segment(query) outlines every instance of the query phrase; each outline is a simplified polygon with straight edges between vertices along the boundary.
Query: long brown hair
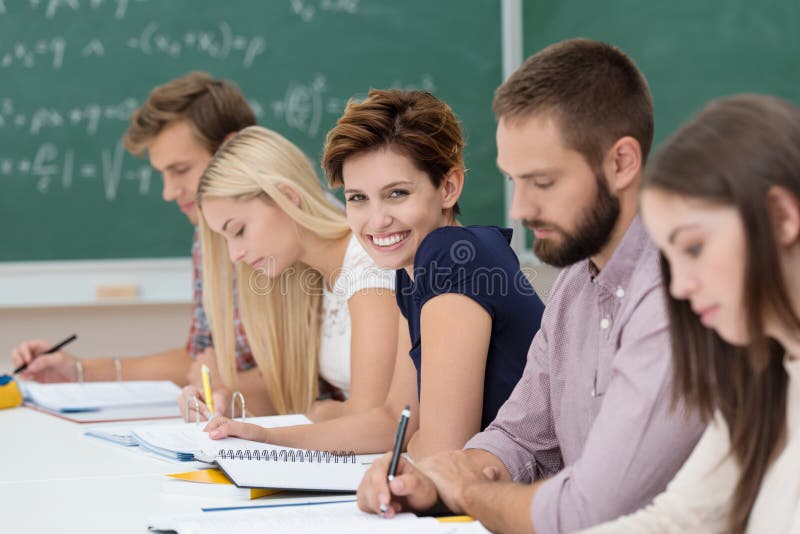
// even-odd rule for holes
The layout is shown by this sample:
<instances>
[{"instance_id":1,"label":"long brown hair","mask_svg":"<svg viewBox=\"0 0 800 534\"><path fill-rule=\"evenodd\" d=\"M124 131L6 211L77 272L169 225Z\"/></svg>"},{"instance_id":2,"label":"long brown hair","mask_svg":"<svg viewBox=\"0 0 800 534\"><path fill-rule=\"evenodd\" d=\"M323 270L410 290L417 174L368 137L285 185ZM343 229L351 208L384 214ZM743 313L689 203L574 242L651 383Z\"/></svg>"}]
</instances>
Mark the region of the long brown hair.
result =
<instances>
[{"instance_id":1,"label":"long brown hair","mask_svg":"<svg viewBox=\"0 0 800 534\"><path fill-rule=\"evenodd\" d=\"M696 408L707 422L718 409L729 427L731 450L741 469L730 510L729 527L732 532L744 532L765 472L784 445L788 377L782 364L784 350L778 343L766 336L764 325L765 310L772 312L793 328L800 329L800 319L793 310L784 281L789 274L782 271L767 201L768 190L776 185L800 197L800 108L774 97L759 95L742 95L715 100L680 129L665 143L646 170L643 186L687 197L737 208L747 237L742 307L746 310L748 344L742 347L729 344L714 331L703 327L686 300L668 299L675 379L674 402L683 399ZM670 266L662 255L663 284L669 289L671 279Z\"/></svg>"}]
</instances>

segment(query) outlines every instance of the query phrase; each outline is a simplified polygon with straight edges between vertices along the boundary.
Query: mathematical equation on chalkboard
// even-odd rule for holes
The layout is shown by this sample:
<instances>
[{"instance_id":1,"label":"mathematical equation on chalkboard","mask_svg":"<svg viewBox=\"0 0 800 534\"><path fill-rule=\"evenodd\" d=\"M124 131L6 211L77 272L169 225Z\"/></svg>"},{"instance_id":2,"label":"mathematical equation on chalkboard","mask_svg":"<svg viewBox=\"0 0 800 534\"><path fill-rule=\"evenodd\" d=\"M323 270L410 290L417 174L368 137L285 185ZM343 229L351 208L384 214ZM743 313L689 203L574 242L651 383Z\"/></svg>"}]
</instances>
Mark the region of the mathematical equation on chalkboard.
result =
<instances>
[{"instance_id":1,"label":"mathematical equation on chalkboard","mask_svg":"<svg viewBox=\"0 0 800 534\"><path fill-rule=\"evenodd\" d=\"M270 50L268 25L244 32L241 18L211 18L181 29L154 14L163 5L153 0L0 0L0 24L33 18L45 32L13 32L14 38L0 39L0 73L32 73L33 79L60 78L83 69L107 69L107 61L135 62L139 56L192 63L232 65L243 72L264 67L264 57L279 50ZM97 96L53 99L30 99L27 91L5 94L0 86L0 135L14 142L0 145L0 180L7 182L21 181L21 186L44 195L68 190L87 192L86 186L99 187L105 200L113 201L123 194L150 195L160 180L147 161L126 153L120 139L133 111L141 105L144 95L125 90L109 93L106 101ZM258 89L249 101L259 123L280 131L300 131L311 143L300 144L315 147L315 156L326 128L334 122L351 99L362 100L366 93L342 93L340 89L332 89L324 72L311 72L303 79L283 80L283 89L268 78L265 82L270 96L265 98ZM347 17L358 14L361 0L286 0L279 6L302 24L325 24L321 15ZM392 80L383 86L436 91L432 75L424 74L415 80ZM69 29L91 14L113 31L74 32Z\"/></svg>"},{"instance_id":2,"label":"mathematical equation on chalkboard","mask_svg":"<svg viewBox=\"0 0 800 534\"><path fill-rule=\"evenodd\" d=\"M0 70L19 66L28 69L42 67L60 70L71 62L77 63L108 56L122 48L134 50L146 56L164 55L175 59L198 56L220 61L236 60L245 69L252 69L258 57L264 54L267 49L267 40L263 34L248 34L237 32L229 22L223 20L212 26L177 33L161 27L158 21L148 21L137 31L124 35L115 35L112 41L94 36L88 36L76 42L70 42L61 34L26 41L0 42ZM89 10L94 11L111 10L113 19L118 21L126 18L131 3L142 4L149 0L28 0L27 7L47 20L55 19L66 14ZM290 10L303 21L311 23L319 12L354 14L358 12L359 0L290 0ZM0 0L0 17L8 14L9 8L4 0ZM21 3L13 5L19 7Z\"/></svg>"},{"instance_id":3,"label":"mathematical equation on chalkboard","mask_svg":"<svg viewBox=\"0 0 800 534\"><path fill-rule=\"evenodd\" d=\"M131 96L106 105L94 102L63 109L40 107L28 111L19 109L12 98L6 97L0 99L0 134L5 130L28 136L36 148L31 153L15 157L4 155L0 145L0 179L28 179L39 193L47 194L57 188L68 191L77 182L95 181L102 185L105 199L111 201L117 198L121 184L132 181L138 184L134 191L147 196L151 190L153 171L146 162L129 155L119 142L112 146L100 147L94 155L81 152L79 158L74 148L36 139L64 129L90 137L96 137L103 131L118 131L127 124L131 113L142 103ZM366 95L362 93L342 97L328 95L327 78L318 72L307 81L293 81L286 88L281 98L270 101L266 106L259 100L248 100L259 122L275 128L281 123L315 140L322 137L321 127L324 122L333 120L341 114L349 100L362 100ZM406 89L419 89L435 92L436 86L432 75L426 74L412 83L395 80L388 86Z\"/></svg>"},{"instance_id":4,"label":"mathematical equation on chalkboard","mask_svg":"<svg viewBox=\"0 0 800 534\"><path fill-rule=\"evenodd\" d=\"M74 128L88 136L95 136L106 122L127 123L131 113L142 103L134 97L124 98L117 102L104 104L92 102L62 109L46 106L37 107L27 111L19 108L11 97L2 97L0 101L0 130L11 129L34 137L50 130ZM266 108L262 102L256 99L248 99L259 121L282 122L288 126L305 134L310 138L316 138L320 133L320 125L326 115L339 116L350 99L360 100L367 96L362 93L341 97L327 95L327 78L321 74L315 74L309 82L294 81L289 84L281 98L272 100ZM419 89L435 92L436 86L431 75L425 74L416 83L405 83L399 80L389 83L390 88Z\"/></svg>"},{"instance_id":5,"label":"mathematical equation on chalkboard","mask_svg":"<svg viewBox=\"0 0 800 534\"><path fill-rule=\"evenodd\" d=\"M100 148L95 159L85 159L89 154L81 153L83 159L77 159L75 150L70 147L60 147L53 143L45 142L38 146L30 156L23 155L17 159L0 157L0 178L33 179L33 185L40 194L48 194L55 186L65 191L73 188L79 182L102 183L104 198L108 201L116 200L122 181L139 182L135 190L141 195L149 195L153 170L146 162L141 161L132 168L123 164L126 158L130 158L120 142L113 146Z\"/></svg>"}]
</instances>

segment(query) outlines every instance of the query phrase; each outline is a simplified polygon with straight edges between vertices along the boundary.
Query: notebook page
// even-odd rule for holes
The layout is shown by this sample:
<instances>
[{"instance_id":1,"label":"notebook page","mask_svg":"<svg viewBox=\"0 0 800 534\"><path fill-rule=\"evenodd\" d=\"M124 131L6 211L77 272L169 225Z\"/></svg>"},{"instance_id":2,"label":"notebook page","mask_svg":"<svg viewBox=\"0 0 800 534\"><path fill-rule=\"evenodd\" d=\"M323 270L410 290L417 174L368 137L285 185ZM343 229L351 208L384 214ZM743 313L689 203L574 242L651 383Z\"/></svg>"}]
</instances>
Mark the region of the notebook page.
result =
<instances>
[{"instance_id":1,"label":"notebook page","mask_svg":"<svg viewBox=\"0 0 800 534\"><path fill-rule=\"evenodd\" d=\"M64 412L110 408L154 405L163 404L174 404L180 392L178 386L168 381L128 381L122 382L61 383L53 384L42 384L30 382L23 383L23 390L25 398L38 405L51 410Z\"/></svg>"},{"instance_id":2,"label":"notebook page","mask_svg":"<svg viewBox=\"0 0 800 534\"><path fill-rule=\"evenodd\" d=\"M210 440L207 433L203 431L206 422L198 423L183 423L167 425L139 425L131 427L130 432L137 440L152 448L175 453L210 456L215 456L219 448L237 447L241 448L241 442L252 443L234 438L224 438L220 440ZM256 424L266 428L310 424L310 420L300 413L290 415L270 416L251 418L246 419L246 422Z\"/></svg>"},{"instance_id":3,"label":"notebook page","mask_svg":"<svg viewBox=\"0 0 800 534\"><path fill-rule=\"evenodd\" d=\"M347 532L353 534L372 534L376 532L406 534L412 531L416 534L445 533L452 531L452 527L438 522L432 518L418 518L412 514L398 514L395 518L388 520L359 511L355 502L338 504L308 505L190 514L153 518L149 521L150 529L167 530L171 529L183 534L202 534L216 532L225 532L229 534L251 534L269 532L279 532L283 534L306 534L310 532Z\"/></svg>"}]
</instances>

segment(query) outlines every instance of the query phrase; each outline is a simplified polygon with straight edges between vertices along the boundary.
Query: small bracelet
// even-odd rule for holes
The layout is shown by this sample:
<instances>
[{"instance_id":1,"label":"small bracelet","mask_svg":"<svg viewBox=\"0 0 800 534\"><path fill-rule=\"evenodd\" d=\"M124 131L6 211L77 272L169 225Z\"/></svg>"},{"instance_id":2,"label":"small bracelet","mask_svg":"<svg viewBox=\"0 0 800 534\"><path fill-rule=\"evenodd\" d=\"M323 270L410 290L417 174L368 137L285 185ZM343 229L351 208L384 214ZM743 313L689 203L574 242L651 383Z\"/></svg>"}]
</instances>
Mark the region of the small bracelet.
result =
<instances>
[{"instance_id":1,"label":"small bracelet","mask_svg":"<svg viewBox=\"0 0 800 534\"><path fill-rule=\"evenodd\" d=\"M116 357L118 358L113 358L113 363L115 370L116 381L119 382L123 381L122 380L122 366L120 358Z\"/></svg>"},{"instance_id":2,"label":"small bracelet","mask_svg":"<svg viewBox=\"0 0 800 534\"><path fill-rule=\"evenodd\" d=\"M75 368L76 379L75 381L79 383L83 383L84 379L83 372L83 366L81 361L77 359L76 359L74 364Z\"/></svg>"}]
</instances>

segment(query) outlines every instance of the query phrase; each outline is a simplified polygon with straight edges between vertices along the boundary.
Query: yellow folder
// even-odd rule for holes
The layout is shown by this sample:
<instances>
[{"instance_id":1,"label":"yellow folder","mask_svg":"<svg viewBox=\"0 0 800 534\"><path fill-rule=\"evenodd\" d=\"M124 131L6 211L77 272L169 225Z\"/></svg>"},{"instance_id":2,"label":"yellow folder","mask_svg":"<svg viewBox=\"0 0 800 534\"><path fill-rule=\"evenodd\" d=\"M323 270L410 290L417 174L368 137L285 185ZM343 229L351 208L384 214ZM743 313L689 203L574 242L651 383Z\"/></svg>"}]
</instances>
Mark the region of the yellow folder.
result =
<instances>
[{"instance_id":1,"label":"yellow folder","mask_svg":"<svg viewBox=\"0 0 800 534\"><path fill-rule=\"evenodd\" d=\"M216 484L233 486L233 484L219 469L203 469L199 470L180 473L168 474L167 476L172 478L191 482L207 484ZM249 499L254 499L280 492L282 490L255 488L242 488L246 491L249 491Z\"/></svg>"}]
</instances>

